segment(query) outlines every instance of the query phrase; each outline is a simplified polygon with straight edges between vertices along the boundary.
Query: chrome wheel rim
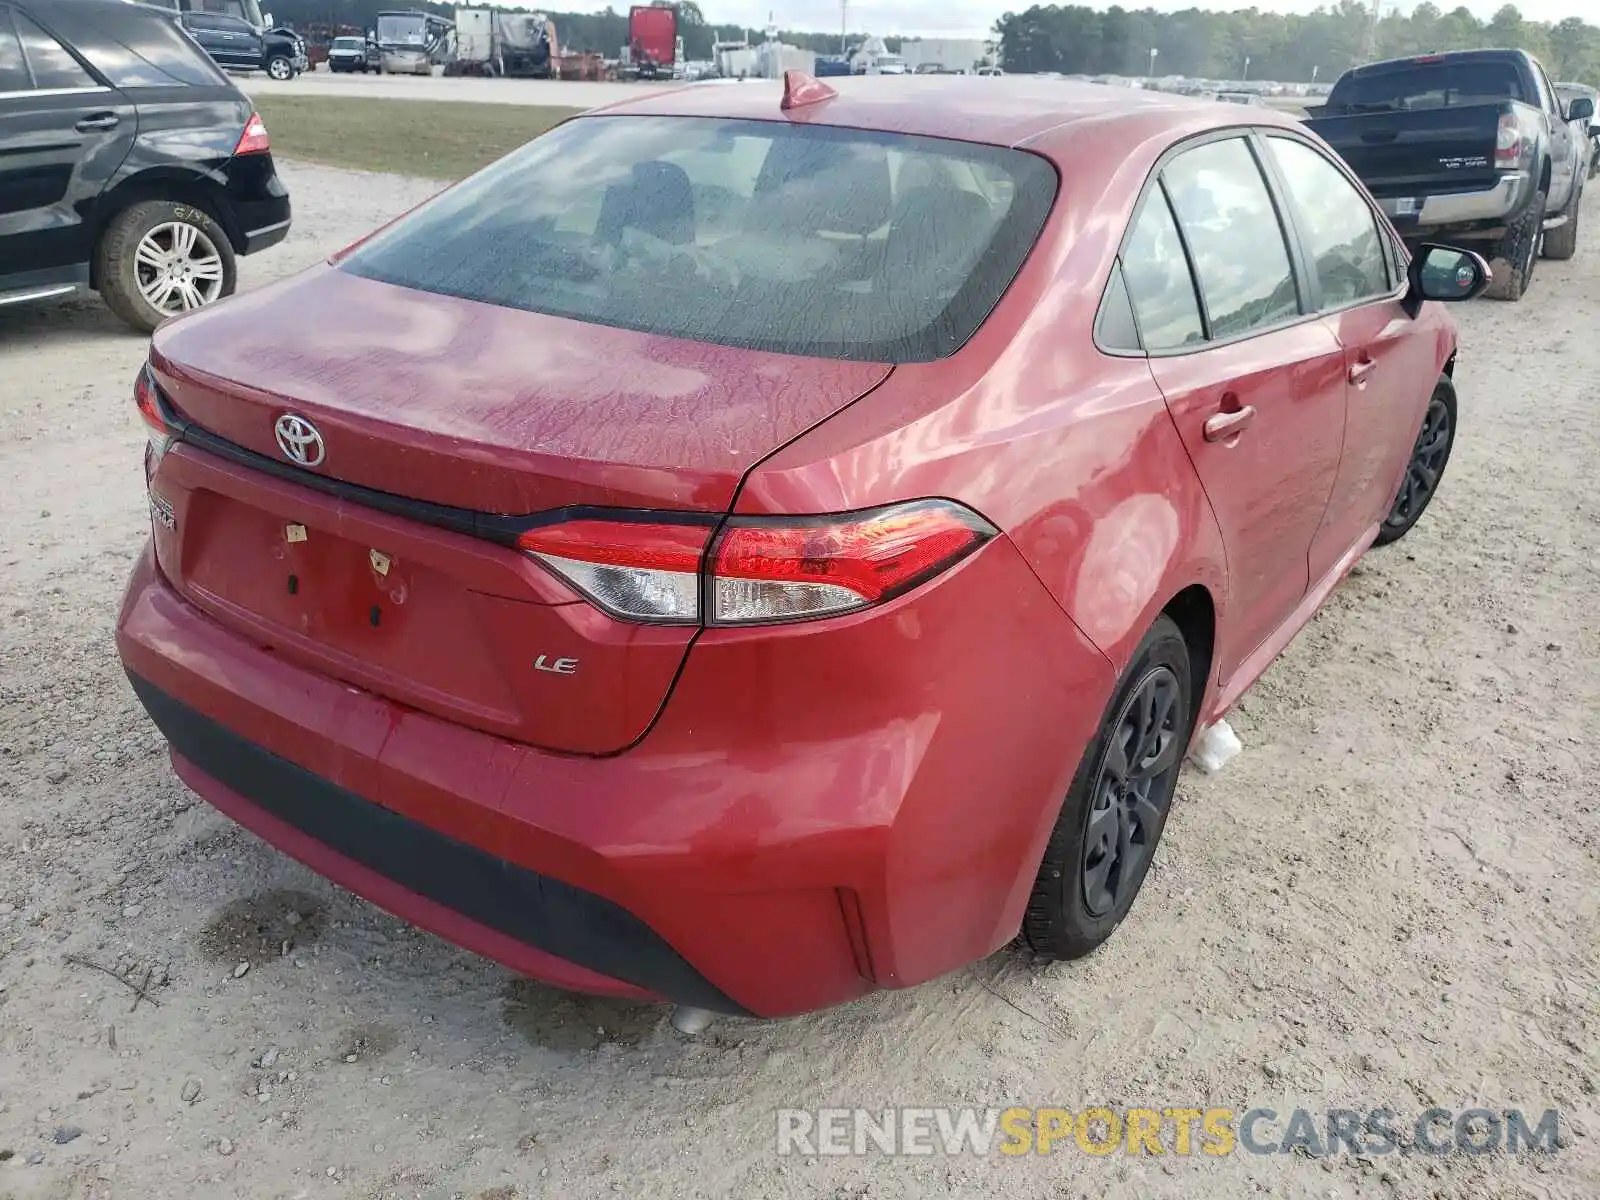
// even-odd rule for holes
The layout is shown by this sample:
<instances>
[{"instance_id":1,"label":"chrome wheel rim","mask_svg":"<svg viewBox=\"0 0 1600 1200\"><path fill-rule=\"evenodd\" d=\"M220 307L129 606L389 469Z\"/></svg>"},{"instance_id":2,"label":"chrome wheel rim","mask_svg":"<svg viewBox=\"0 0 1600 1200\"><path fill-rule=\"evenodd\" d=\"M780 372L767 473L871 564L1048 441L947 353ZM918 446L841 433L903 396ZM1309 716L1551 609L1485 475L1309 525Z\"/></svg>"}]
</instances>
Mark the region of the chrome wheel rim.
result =
<instances>
[{"instance_id":1,"label":"chrome wheel rim","mask_svg":"<svg viewBox=\"0 0 1600 1200\"><path fill-rule=\"evenodd\" d=\"M220 251L205 231L187 222L172 221L156 226L141 239L135 253L135 265L138 290L147 303L162 313L173 315L201 307L216 300L222 293L224 270Z\"/></svg>"},{"instance_id":2,"label":"chrome wheel rim","mask_svg":"<svg viewBox=\"0 0 1600 1200\"><path fill-rule=\"evenodd\" d=\"M273 59L268 65L268 72L271 77L277 80L285 80L289 78L291 73L291 65L284 59Z\"/></svg>"}]
</instances>

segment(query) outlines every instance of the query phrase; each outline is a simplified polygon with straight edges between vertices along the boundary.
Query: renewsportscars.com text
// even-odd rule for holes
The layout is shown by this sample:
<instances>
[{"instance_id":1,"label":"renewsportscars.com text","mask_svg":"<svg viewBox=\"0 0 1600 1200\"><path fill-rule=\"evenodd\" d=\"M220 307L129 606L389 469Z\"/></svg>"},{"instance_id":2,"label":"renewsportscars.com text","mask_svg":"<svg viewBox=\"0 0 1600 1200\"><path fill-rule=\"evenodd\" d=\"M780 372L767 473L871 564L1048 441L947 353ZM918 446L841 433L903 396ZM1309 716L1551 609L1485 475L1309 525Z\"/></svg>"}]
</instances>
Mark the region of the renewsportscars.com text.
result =
<instances>
[{"instance_id":1,"label":"renewsportscars.com text","mask_svg":"<svg viewBox=\"0 0 1600 1200\"><path fill-rule=\"evenodd\" d=\"M1408 1118L1388 1108L1277 1111L1263 1106L1242 1111L1218 1107L1117 1108L1098 1106L1075 1110L1054 1107L991 1109L959 1108L781 1109L776 1112L777 1152L781 1155L861 1156L870 1155L1020 1156L1058 1153L1205 1156L1301 1154L1319 1158L1331 1155L1553 1153L1562 1146L1559 1111L1548 1109L1532 1117L1518 1110L1432 1108Z\"/></svg>"}]
</instances>

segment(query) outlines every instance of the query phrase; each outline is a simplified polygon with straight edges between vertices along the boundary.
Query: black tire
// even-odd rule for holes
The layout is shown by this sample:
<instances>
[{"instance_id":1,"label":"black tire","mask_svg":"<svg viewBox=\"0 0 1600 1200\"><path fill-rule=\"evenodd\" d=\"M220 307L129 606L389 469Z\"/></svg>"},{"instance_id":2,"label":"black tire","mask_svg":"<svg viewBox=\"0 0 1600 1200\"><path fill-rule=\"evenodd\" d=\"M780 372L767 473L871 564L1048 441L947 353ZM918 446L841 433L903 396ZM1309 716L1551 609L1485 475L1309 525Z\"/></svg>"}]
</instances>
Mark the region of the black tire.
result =
<instances>
[{"instance_id":1,"label":"black tire","mask_svg":"<svg viewBox=\"0 0 1600 1200\"><path fill-rule=\"evenodd\" d=\"M1491 262L1493 278L1484 293L1489 298L1511 302L1521 301L1531 283L1538 254L1545 211L1546 194L1542 191L1535 194L1521 218L1492 250Z\"/></svg>"},{"instance_id":2,"label":"black tire","mask_svg":"<svg viewBox=\"0 0 1600 1200\"><path fill-rule=\"evenodd\" d=\"M269 77L278 82L285 82L293 79L296 74L292 59L283 55L274 55L265 62L265 70Z\"/></svg>"},{"instance_id":3,"label":"black tire","mask_svg":"<svg viewBox=\"0 0 1600 1200\"><path fill-rule=\"evenodd\" d=\"M192 226L205 235L217 252L222 268L221 285L216 300L233 294L237 283L237 266L234 252L224 231L210 215L192 205L166 200L151 200L133 204L112 218L102 233L96 248L96 276L101 296L115 315L138 331L149 333L173 314L156 307L140 291L136 254L141 241L156 228L172 222Z\"/></svg>"},{"instance_id":4,"label":"black tire","mask_svg":"<svg viewBox=\"0 0 1600 1200\"><path fill-rule=\"evenodd\" d=\"M1375 547L1387 545L1405 536L1425 512L1437 490L1449 461L1457 426L1457 400L1453 382L1447 377L1441 377L1434 389L1397 494L1374 542Z\"/></svg>"},{"instance_id":5,"label":"black tire","mask_svg":"<svg viewBox=\"0 0 1600 1200\"><path fill-rule=\"evenodd\" d=\"M1567 221L1564 225L1544 233L1542 241L1542 252L1544 257L1557 261L1571 260L1577 252L1583 183L1575 180L1571 196L1563 214Z\"/></svg>"},{"instance_id":6,"label":"black tire","mask_svg":"<svg viewBox=\"0 0 1600 1200\"><path fill-rule=\"evenodd\" d=\"M1163 614L1141 641L1117 686L1097 734L1086 749L1048 843L1024 917L1022 936L1033 952L1055 960L1085 956L1105 942L1128 913L1145 878L1168 813L1193 725L1195 706L1187 645L1177 625ZM1129 786L1145 757L1138 748L1149 743L1159 747L1148 763L1153 770L1145 790L1135 798L1139 783ZM1141 727L1148 729L1152 717L1156 735L1154 744L1141 738ZM1131 757L1133 770L1118 774Z\"/></svg>"}]
</instances>

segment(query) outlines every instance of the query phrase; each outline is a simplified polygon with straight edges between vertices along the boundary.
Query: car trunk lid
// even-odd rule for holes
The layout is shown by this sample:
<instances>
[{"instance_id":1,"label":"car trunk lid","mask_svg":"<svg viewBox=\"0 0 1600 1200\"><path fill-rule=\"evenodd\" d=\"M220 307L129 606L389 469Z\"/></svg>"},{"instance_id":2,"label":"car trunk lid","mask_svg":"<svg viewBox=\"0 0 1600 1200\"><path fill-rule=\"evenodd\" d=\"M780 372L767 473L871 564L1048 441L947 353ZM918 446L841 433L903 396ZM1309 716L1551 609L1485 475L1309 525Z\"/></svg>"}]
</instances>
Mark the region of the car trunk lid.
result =
<instances>
[{"instance_id":1,"label":"car trunk lid","mask_svg":"<svg viewBox=\"0 0 1600 1200\"><path fill-rule=\"evenodd\" d=\"M321 269L172 323L157 333L151 353L155 379L185 432L156 468L151 485L171 523L156 522L157 560L177 588L212 617L305 666L460 723L547 748L592 754L620 751L643 734L669 691L696 629L626 623L600 612L513 544L516 527L594 507L665 510L715 517L730 510L742 475L763 457L881 383L890 367L729 349L478 304ZM316 429L322 455L312 466L292 463L274 428L285 415Z\"/></svg>"}]
</instances>

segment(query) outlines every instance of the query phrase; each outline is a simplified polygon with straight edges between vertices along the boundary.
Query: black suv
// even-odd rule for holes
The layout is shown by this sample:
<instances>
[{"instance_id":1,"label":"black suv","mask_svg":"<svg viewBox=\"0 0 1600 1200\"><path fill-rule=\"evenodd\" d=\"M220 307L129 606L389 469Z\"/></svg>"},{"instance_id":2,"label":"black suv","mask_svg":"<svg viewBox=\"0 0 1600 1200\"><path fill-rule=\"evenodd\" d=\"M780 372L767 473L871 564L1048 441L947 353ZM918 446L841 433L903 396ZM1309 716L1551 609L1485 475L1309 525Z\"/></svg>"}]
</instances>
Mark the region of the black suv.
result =
<instances>
[{"instance_id":1,"label":"black suv","mask_svg":"<svg viewBox=\"0 0 1600 1200\"><path fill-rule=\"evenodd\" d=\"M176 13L124 0L0 0L0 306L95 288L122 320L146 332L168 317L230 295L236 286L236 254L251 254L283 240L291 224L288 192L276 174L265 128L248 100L183 32Z\"/></svg>"},{"instance_id":2,"label":"black suv","mask_svg":"<svg viewBox=\"0 0 1600 1200\"><path fill-rule=\"evenodd\" d=\"M263 71L272 79L282 81L291 79L309 66L304 43L290 31L259 29L239 17L214 13L189 11L182 13L180 18L185 28L219 66L232 71Z\"/></svg>"}]
</instances>

